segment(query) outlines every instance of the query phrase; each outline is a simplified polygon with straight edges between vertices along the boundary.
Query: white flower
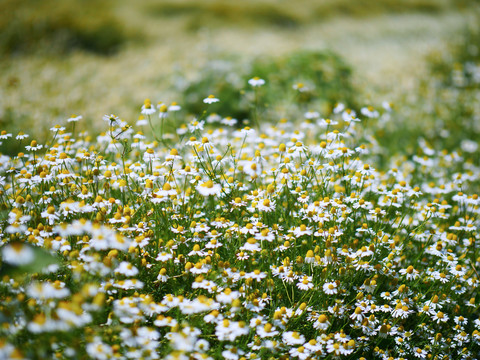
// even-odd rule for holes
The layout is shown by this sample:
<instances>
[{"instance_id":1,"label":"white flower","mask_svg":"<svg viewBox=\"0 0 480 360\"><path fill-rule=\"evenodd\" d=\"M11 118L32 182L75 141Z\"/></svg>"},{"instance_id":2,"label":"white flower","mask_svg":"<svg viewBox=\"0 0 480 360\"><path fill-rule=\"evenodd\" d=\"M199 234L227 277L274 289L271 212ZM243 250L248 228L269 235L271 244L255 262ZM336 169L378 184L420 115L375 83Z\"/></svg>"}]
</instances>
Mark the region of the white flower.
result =
<instances>
[{"instance_id":1,"label":"white flower","mask_svg":"<svg viewBox=\"0 0 480 360\"><path fill-rule=\"evenodd\" d=\"M298 238L304 235L311 235L312 233L312 232L311 228L307 227L306 225L302 224L301 226L293 229L292 231L295 236L296 237Z\"/></svg>"},{"instance_id":2,"label":"white flower","mask_svg":"<svg viewBox=\"0 0 480 360\"><path fill-rule=\"evenodd\" d=\"M221 185L217 184L215 184L210 180L207 181L196 186L197 191L202 195L205 196L215 195L219 195L222 189Z\"/></svg>"},{"instance_id":3,"label":"white flower","mask_svg":"<svg viewBox=\"0 0 480 360\"><path fill-rule=\"evenodd\" d=\"M364 107L361 109L361 113L365 116L371 118L377 118L379 115L378 111L376 111L373 107L369 106L368 107Z\"/></svg>"},{"instance_id":4,"label":"white flower","mask_svg":"<svg viewBox=\"0 0 480 360\"><path fill-rule=\"evenodd\" d=\"M229 321L228 319L224 319L223 321L218 323L215 330L215 334L220 341L228 340L233 342L238 336L245 335L249 333L249 329L244 322Z\"/></svg>"},{"instance_id":5,"label":"white flower","mask_svg":"<svg viewBox=\"0 0 480 360\"><path fill-rule=\"evenodd\" d=\"M211 104L214 103L219 102L219 99L215 98L215 96L213 95L209 95L208 97L203 100L203 102L207 104Z\"/></svg>"},{"instance_id":6,"label":"white flower","mask_svg":"<svg viewBox=\"0 0 480 360\"><path fill-rule=\"evenodd\" d=\"M20 242L13 242L3 247L2 251L2 255L3 261L12 265L23 265L31 263L35 257L34 252L32 248Z\"/></svg>"},{"instance_id":7,"label":"white flower","mask_svg":"<svg viewBox=\"0 0 480 360\"><path fill-rule=\"evenodd\" d=\"M259 87L265 84L265 80L262 79L258 77L251 78L253 79L248 80L248 83L253 87Z\"/></svg>"},{"instance_id":8,"label":"white flower","mask_svg":"<svg viewBox=\"0 0 480 360\"><path fill-rule=\"evenodd\" d=\"M345 109L345 105L341 103L337 103L339 104L336 104L333 110L333 113L336 114L340 113L341 112Z\"/></svg>"},{"instance_id":9,"label":"white flower","mask_svg":"<svg viewBox=\"0 0 480 360\"><path fill-rule=\"evenodd\" d=\"M117 116L113 114L109 114L111 115L104 115L103 118L104 121L109 122L109 125L114 126L118 126L120 123L120 118Z\"/></svg>"},{"instance_id":10,"label":"white flower","mask_svg":"<svg viewBox=\"0 0 480 360\"><path fill-rule=\"evenodd\" d=\"M470 140L466 139L461 141L461 149L465 152L471 153L475 153L478 149L479 145L477 142Z\"/></svg>"},{"instance_id":11,"label":"white flower","mask_svg":"<svg viewBox=\"0 0 480 360\"><path fill-rule=\"evenodd\" d=\"M288 331L283 333L282 338L284 342L288 345L301 345L306 342L305 341L305 336L304 336L298 332L294 331Z\"/></svg>"},{"instance_id":12,"label":"white flower","mask_svg":"<svg viewBox=\"0 0 480 360\"><path fill-rule=\"evenodd\" d=\"M81 115L77 116L78 115L71 115L71 116L68 120L67 118L67 122L77 122L83 118Z\"/></svg>"},{"instance_id":13,"label":"white flower","mask_svg":"<svg viewBox=\"0 0 480 360\"><path fill-rule=\"evenodd\" d=\"M328 295L330 295L337 294L338 290L337 291L337 286L336 282L328 282L323 285L323 291Z\"/></svg>"},{"instance_id":14,"label":"white flower","mask_svg":"<svg viewBox=\"0 0 480 360\"><path fill-rule=\"evenodd\" d=\"M304 85L306 84L301 83L297 83L292 86L293 89L298 91L301 92L306 92L310 90L309 88Z\"/></svg>"},{"instance_id":15,"label":"white flower","mask_svg":"<svg viewBox=\"0 0 480 360\"><path fill-rule=\"evenodd\" d=\"M432 320L438 323L445 322L447 322L449 319L448 315L440 311L439 310L432 318Z\"/></svg>"},{"instance_id":16,"label":"white flower","mask_svg":"<svg viewBox=\"0 0 480 360\"><path fill-rule=\"evenodd\" d=\"M297 283L297 287L301 290L308 290L312 288L313 288L312 277L310 276L303 276L302 280L301 280Z\"/></svg>"},{"instance_id":17,"label":"white flower","mask_svg":"<svg viewBox=\"0 0 480 360\"><path fill-rule=\"evenodd\" d=\"M320 116L319 112L315 111L309 111L305 113L304 116L307 119L316 119L320 117Z\"/></svg>"},{"instance_id":18,"label":"white flower","mask_svg":"<svg viewBox=\"0 0 480 360\"><path fill-rule=\"evenodd\" d=\"M134 276L138 274L139 270L134 266L130 263L126 261L122 261L119 266L115 269L115 273L118 273L127 276Z\"/></svg>"},{"instance_id":19,"label":"white flower","mask_svg":"<svg viewBox=\"0 0 480 360\"><path fill-rule=\"evenodd\" d=\"M159 253L156 259L158 261L165 262L173 258L173 255L169 253L163 252L161 253Z\"/></svg>"},{"instance_id":20,"label":"white flower","mask_svg":"<svg viewBox=\"0 0 480 360\"><path fill-rule=\"evenodd\" d=\"M172 102L170 106L168 107L168 111L173 112L181 110L180 104L179 106L176 102Z\"/></svg>"},{"instance_id":21,"label":"white flower","mask_svg":"<svg viewBox=\"0 0 480 360\"><path fill-rule=\"evenodd\" d=\"M17 136L16 135L16 140L21 140L25 139L29 137L29 135L22 132L19 132Z\"/></svg>"}]
</instances>

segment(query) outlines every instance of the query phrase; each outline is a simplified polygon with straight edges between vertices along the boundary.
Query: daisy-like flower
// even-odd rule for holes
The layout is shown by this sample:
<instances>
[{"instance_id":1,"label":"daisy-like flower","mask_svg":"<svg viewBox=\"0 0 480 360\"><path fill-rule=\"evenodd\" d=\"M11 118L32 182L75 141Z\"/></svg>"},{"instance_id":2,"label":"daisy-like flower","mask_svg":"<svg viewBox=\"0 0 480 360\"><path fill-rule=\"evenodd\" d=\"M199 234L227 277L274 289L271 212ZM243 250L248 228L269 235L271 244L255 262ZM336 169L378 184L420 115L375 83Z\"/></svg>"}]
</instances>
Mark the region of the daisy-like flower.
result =
<instances>
[{"instance_id":1,"label":"daisy-like flower","mask_svg":"<svg viewBox=\"0 0 480 360\"><path fill-rule=\"evenodd\" d=\"M299 346L298 348L294 347L292 347L289 351L290 355L295 358L297 358L301 360L305 360L309 358L310 358L311 354L310 350L307 349L303 346Z\"/></svg>"},{"instance_id":2,"label":"daisy-like flower","mask_svg":"<svg viewBox=\"0 0 480 360\"><path fill-rule=\"evenodd\" d=\"M154 322L154 325L158 327L173 327L177 325L177 320L169 316L159 315Z\"/></svg>"},{"instance_id":3,"label":"daisy-like flower","mask_svg":"<svg viewBox=\"0 0 480 360\"><path fill-rule=\"evenodd\" d=\"M342 114L342 119L346 122L358 122L361 120L357 118L356 117L356 112L350 109L346 109Z\"/></svg>"},{"instance_id":4,"label":"daisy-like flower","mask_svg":"<svg viewBox=\"0 0 480 360\"><path fill-rule=\"evenodd\" d=\"M231 304L233 300L237 299L240 295L241 294L237 291L233 291L229 288L227 288L221 293L220 293L216 296L216 300L221 303L226 304Z\"/></svg>"},{"instance_id":5,"label":"daisy-like flower","mask_svg":"<svg viewBox=\"0 0 480 360\"><path fill-rule=\"evenodd\" d=\"M70 290L65 287L65 283L61 282L57 280L57 281L51 283L49 282L37 282L30 284L27 290L27 294L32 297L38 299L49 299L58 298L56 299L64 298L70 295Z\"/></svg>"},{"instance_id":6,"label":"daisy-like flower","mask_svg":"<svg viewBox=\"0 0 480 360\"><path fill-rule=\"evenodd\" d=\"M208 97L203 100L203 102L207 104L211 104L214 103L219 102L219 99L217 98L213 95L209 95Z\"/></svg>"},{"instance_id":7,"label":"daisy-like flower","mask_svg":"<svg viewBox=\"0 0 480 360\"><path fill-rule=\"evenodd\" d=\"M328 353L333 353L334 358L339 358L342 353L342 344L333 340L328 340L327 344L326 349Z\"/></svg>"},{"instance_id":8,"label":"daisy-like flower","mask_svg":"<svg viewBox=\"0 0 480 360\"><path fill-rule=\"evenodd\" d=\"M261 270L255 269L254 271L246 274L245 277L245 278L249 278L257 280L257 282L259 282L267 276L267 274L260 271Z\"/></svg>"},{"instance_id":9,"label":"daisy-like flower","mask_svg":"<svg viewBox=\"0 0 480 360\"><path fill-rule=\"evenodd\" d=\"M38 144L36 140L32 140L30 144L30 145L25 146L25 149L28 151L32 151L34 152L39 150L43 148L43 145L39 144Z\"/></svg>"},{"instance_id":10,"label":"daisy-like flower","mask_svg":"<svg viewBox=\"0 0 480 360\"><path fill-rule=\"evenodd\" d=\"M304 117L307 119L316 119L320 117L320 114L316 111L309 111L305 113L304 112Z\"/></svg>"},{"instance_id":11,"label":"daisy-like flower","mask_svg":"<svg viewBox=\"0 0 480 360\"><path fill-rule=\"evenodd\" d=\"M303 83L298 82L300 83L296 83L291 87L295 90L301 92L308 92L310 89Z\"/></svg>"},{"instance_id":12,"label":"daisy-like flower","mask_svg":"<svg viewBox=\"0 0 480 360\"><path fill-rule=\"evenodd\" d=\"M188 130L193 133L198 130L201 131L204 129L205 122L204 120L198 121L197 119L193 119L188 125ZM191 139L189 140L195 142L191 144L189 144L187 141L187 145L196 145L197 144L196 139L189 138Z\"/></svg>"},{"instance_id":13,"label":"daisy-like flower","mask_svg":"<svg viewBox=\"0 0 480 360\"><path fill-rule=\"evenodd\" d=\"M371 106L367 106L369 107L363 107L361 110L362 115L363 115L369 118L377 118L379 115L378 111L377 111Z\"/></svg>"},{"instance_id":14,"label":"daisy-like flower","mask_svg":"<svg viewBox=\"0 0 480 360\"><path fill-rule=\"evenodd\" d=\"M226 348L226 350L222 351L222 356L224 359L231 360L238 360L240 357L241 356L245 354L245 353L243 350L239 349L236 347L231 345L227 345Z\"/></svg>"},{"instance_id":15,"label":"daisy-like flower","mask_svg":"<svg viewBox=\"0 0 480 360\"><path fill-rule=\"evenodd\" d=\"M267 228L263 229L259 233L255 234L255 239L263 241L264 240L270 242L272 242L275 238L275 234L272 232Z\"/></svg>"},{"instance_id":16,"label":"daisy-like flower","mask_svg":"<svg viewBox=\"0 0 480 360\"><path fill-rule=\"evenodd\" d=\"M432 318L432 320L438 323L443 323L448 321L449 319L448 315L441 311L438 311Z\"/></svg>"},{"instance_id":17,"label":"daisy-like flower","mask_svg":"<svg viewBox=\"0 0 480 360\"><path fill-rule=\"evenodd\" d=\"M408 317L413 311L409 309L406 305L403 305L400 301L396 306L392 313L392 317L395 318L400 318L404 319Z\"/></svg>"},{"instance_id":18,"label":"daisy-like flower","mask_svg":"<svg viewBox=\"0 0 480 360\"><path fill-rule=\"evenodd\" d=\"M267 323L263 326L257 326L256 331L259 337L260 336L261 338L272 337L278 335L279 333L273 325L269 323Z\"/></svg>"},{"instance_id":19,"label":"daisy-like flower","mask_svg":"<svg viewBox=\"0 0 480 360\"><path fill-rule=\"evenodd\" d=\"M259 211L270 212L274 211L275 209L276 202L267 198L263 199L259 199L257 204L257 208Z\"/></svg>"},{"instance_id":20,"label":"daisy-like flower","mask_svg":"<svg viewBox=\"0 0 480 360\"><path fill-rule=\"evenodd\" d=\"M101 341L100 337L95 337L93 341L88 343L86 346L86 350L89 356L94 359L103 360L109 359L111 354L113 353L113 351L111 347Z\"/></svg>"},{"instance_id":21,"label":"daisy-like flower","mask_svg":"<svg viewBox=\"0 0 480 360\"><path fill-rule=\"evenodd\" d=\"M5 262L12 265L17 266L25 265L31 263L35 259L35 255L33 249L28 245L24 244L20 242L13 242L8 244L2 248L2 257Z\"/></svg>"},{"instance_id":22,"label":"daisy-like flower","mask_svg":"<svg viewBox=\"0 0 480 360\"><path fill-rule=\"evenodd\" d=\"M67 119L67 122L77 122L83 118L81 115L71 115L70 118Z\"/></svg>"},{"instance_id":23,"label":"daisy-like flower","mask_svg":"<svg viewBox=\"0 0 480 360\"><path fill-rule=\"evenodd\" d=\"M315 260L314 252L312 250L308 250L306 255L304 259L305 263L309 264L314 263L315 263L316 258Z\"/></svg>"},{"instance_id":24,"label":"daisy-like flower","mask_svg":"<svg viewBox=\"0 0 480 360\"><path fill-rule=\"evenodd\" d=\"M333 111L334 114L338 114L344 111L345 109L345 105L342 103L337 103L334 108Z\"/></svg>"},{"instance_id":25,"label":"daisy-like flower","mask_svg":"<svg viewBox=\"0 0 480 360\"><path fill-rule=\"evenodd\" d=\"M212 180L208 180L196 186L197 191L203 196L218 195L221 193L222 187L221 185L213 183L213 181Z\"/></svg>"},{"instance_id":26,"label":"daisy-like flower","mask_svg":"<svg viewBox=\"0 0 480 360\"><path fill-rule=\"evenodd\" d=\"M177 102L172 102L168 107L168 111L171 112L173 112L181 110L181 106L176 103Z\"/></svg>"},{"instance_id":27,"label":"daisy-like flower","mask_svg":"<svg viewBox=\"0 0 480 360\"><path fill-rule=\"evenodd\" d=\"M425 359L428 353L424 350L418 347L415 347L413 351L414 356L418 358Z\"/></svg>"},{"instance_id":28,"label":"daisy-like flower","mask_svg":"<svg viewBox=\"0 0 480 360\"><path fill-rule=\"evenodd\" d=\"M254 77L254 78L248 80L249 85L251 85L253 87L259 87L265 84L265 80L262 79L258 77Z\"/></svg>"},{"instance_id":29,"label":"daisy-like flower","mask_svg":"<svg viewBox=\"0 0 480 360\"><path fill-rule=\"evenodd\" d=\"M454 319L455 324L461 325L462 326L466 326L468 323L468 319L463 317L464 316L456 316Z\"/></svg>"},{"instance_id":30,"label":"daisy-like flower","mask_svg":"<svg viewBox=\"0 0 480 360\"><path fill-rule=\"evenodd\" d=\"M115 273L121 274L127 276L134 276L138 274L139 270L129 262L125 261L122 261L119 266L115 269Z\"/></svg>"},{"instance_id":31,"label":"daisy-like flower","mask_svg":"<svg viewBox=\"0 0 480 360\"><path fill-rule=\"evenodd\" d=\"M323 291L328 295L332 295L337 294L338 291L336 282L328 282L323 285Z\"/></svg>"},{"instance_id":32,"label":"daisy-like flower","mask_svg":"<svg viewBox=\"0 0 480 360\"><path fill-rule=\"evenodd\" d=\"M109 114L111 115L105 115L103 116L103 120L109 123L110 126L118 126L120 123L120 118L117 116L113 114Z\"/></svg>"},{"instance_id":33,"label":"daisy-like flower","mask_svg":"<svg viewBox=\"0 0 480 360\"><path fill-rule=\"evenodd\" d=\"M144 104L142 107L141 112L144 115L150 115L156 112L156 110L154 106L152 104L150 100L151 99L145 99Z\"/></svg>"},{"instance_id":34,"label":"daisy-like flower","mask_svg":"<svg viewBox=\"0 0 480 360\"><path fill-rule=\"evenodd\" d=\"M7 133L4 129L0 134L0 138L1 140L5 140L13 136L12 135L11 133Z\"/></svg>"},{"instance_id":35,"label":"daisy-like flower","mask_svg":"<svg viewBox=\"0 0 480 360\"><path fill-rule=\"evenodd\" d=\"M284 333L283 332L282 338L285 343L289 345L300 345L306 342L305 337L301 334L295 331L289 331Z\"/></svg>"},{"instance_id":36,"label":"daisy-like flower","mask_svg":"<svg viewBox=\"0 0 480 360\"><path fill-rule=\"evenodd\" d=\"M406 269L402 269L398 272L403 275L406 276L407 280L415 279L419 277L419 271L414 269L414 267L410 265Z\"/></svg>"},{"instance_id":37,"label":"daisy-like flower","mask_svg":"<svg viewBox=\"0 0 480 360\"><path fill-rule=\"evenodd\" d=\"M166 282L169 278L169 276L167 274L167 270L164 268L162 268L159 273L157 277L157 280L161 282Z\"/></svg>"},{"instance_id":38,"label":"daisy-like flower","mask_svg":"<svg viewBox=\"0 0 480 360\"><path fill-rule=\"evenodd\" d=\"M240 249L240 250L247 251L253 251L251 252L261 251L261 247L257 242L255 238L248 238L246 242Z\"/></svg>"},{"instance_id":39,"label":"daisy-like flower","mask_svg":"<svg viewBox=\"0 0 480 360\"><path fill-rule=\"evenodd\" d=\"M148 120L142 115L140 115L136 123L137 126L144 126L148 125Z\"/></svg>"},{"instance_id":40,"label":"daisy-like flower","mask_svg":"<svg viewBox=\"0 0 480 360\"><path fill-rule=\"evenodd\" d=\"M220 122L221 124L229 126L233 126L237 124L238 122L238 120L234 118L230 117L224 117Z\"/></svg>"},{"instance_id":41,"label":"daisy-like flower","mask_svg":"<svg viewBox=\"0 0 480 360\"><path fill-rule=\"evenodd\" d=\"M160 252L162 253L159 253L156 259L158 261L165 262L173 258L173 255L170 253L164 252Z\"/></svg>"},{"instance_id":42,"label":"daisy-like flower","mask_svg":"<svg viewBox=\"0 0 480 360\"><path fill-rule=\"evenodd\" d=\"M303 276L303 278L297 283L297 287L301 290L308 290L313 288L312 277L310 276Z\"/></svg>"},{"instance_id":43,"label":"daisy-like flower","mask_svg":"<svg viewBox=\"0 0 480 360\"><path fill-rule=\"evenodd\" d=\"M329 119L319 119L321 120L317 120L317 125L323 127L338 125L338 121L333 120ZM328 151L328 148L327 149Z\"/></svg>"},{"instance_id":44,"label":"daisy-like flower","mask_svg":"<svg viewBox=\"0 0 480 360\"><path fill-rule=\"evenodd\" d=\"M364 310L360 307L357 306L354 311L350 316L351 319L356 321L360 322L363 320L364 316L363 312Z\"/></svg>"},{"instance_id":45,"label":"daisy-like flower","mask_svg":"<svg viewBox=\"0 0 480 360\"><path fill-rule=\"evenodd\" d=\"M16 137L16 140L23 140L29 137L29 135L24 133L24 131L23 133L22 131L18 133Z\"/></svg>"},{"instance_id":46,"label":"daisy-like flower","mask_svg":"<svg viewBox=\"0 0 480 360\"><path fill-rule=\"evenodd\" d=\"M306 226L306 225L303 224L298 227L294 228L292 232L297 238L302 236L305 235L311 235L312 233L312 232L311 228Z\"/></svg>"},{"instance_id":47,"label":"daisy-like flower","mask_svg":"<svg viewBox=\"0 0 480 360\"><path fill-rule=\"evenodd\" d=\"M325 330L323 331L327 330L330 325L330 323L327 316L323 314L318 315L318 316L313 324L313 327L316 329Z\"/></svg>"},{"instance_id":48,"label":"daisy-like flower","mask_svg":"<svg viewBox=\"0 0 480 360\"><path fill-rule=\"evenodd\" d=\"M334 337L336 341L343 343L348 343L350 341L351 337L346 334L342 331L338 333L336 333Z\"/></svg>"},{"instance_id":49,"label":"daisy-like flower","mask_svg":"<svg viewBox=\"0 0 480 360\"><path fill-rule=\"evenodd\" d=\"M230 202L230 203L232 206L233 207L229 210L232 211L238 208L243 207L247 205L240 197L236 197L235 199Z\"/></svg>"},{"instance_id":50,"label":"daisy-like flower","mask_svg":"<svg viewBox=\"0 0 480 360\"><path fill-rule=\"evenodd\" d=\"M216 325L215 334L220 341L228 340L229 341L234 341L238 337L243 335L247 335L249 333L249 329L247 325L241 321L239 322L227 320L229 319L225 319Z\"/></svg>"}]
</instances>

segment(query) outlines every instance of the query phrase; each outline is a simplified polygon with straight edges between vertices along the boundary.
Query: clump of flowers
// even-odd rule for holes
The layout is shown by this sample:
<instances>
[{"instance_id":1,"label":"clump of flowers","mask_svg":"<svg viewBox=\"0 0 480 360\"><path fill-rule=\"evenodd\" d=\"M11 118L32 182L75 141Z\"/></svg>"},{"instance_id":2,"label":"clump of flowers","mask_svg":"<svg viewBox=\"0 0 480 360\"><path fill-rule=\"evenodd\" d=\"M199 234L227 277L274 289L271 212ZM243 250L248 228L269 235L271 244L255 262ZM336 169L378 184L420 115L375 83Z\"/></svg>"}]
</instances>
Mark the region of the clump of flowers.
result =
<instances>
[{"instance_id":1,"label":"clump of flowers","mask_svg":"<svg viewBox=\"0 0 480 360\"><path fill-rule=\"evenodd\" d=\"M375 156L382 152L366 125L385 114L368 106L357 114L339 104L328 119L312 109L301 123L278 118L276 125L265 124L235 129L234 122L222 121L223 127L209 127L202 116L179 128L175 136L164 131L163 122L171 110L160 104L161 139L151 140L115 115L104 115L107 132L95 138L60 127L53 128L54 141L41 144L34 140L18 155L0 157L2 210L1 255L2 260L0 358L187 359L263 359L267 358L330 359L473 359L479 357L480 323L477 300L480 263L478 236L480 199L471 189L478 185L480 168L471 162L466 166L460 153L437 152L425 147L423 155L395 163L386 171L376 170ZM148 99L140 110L150 123L157 110ZM5 141L22 141L26 135L18 138L3 133ZM209 104L219 100L211 95L204 100ZM265 84L254 77L252 87Z\"/></svg>"}]
</instances>

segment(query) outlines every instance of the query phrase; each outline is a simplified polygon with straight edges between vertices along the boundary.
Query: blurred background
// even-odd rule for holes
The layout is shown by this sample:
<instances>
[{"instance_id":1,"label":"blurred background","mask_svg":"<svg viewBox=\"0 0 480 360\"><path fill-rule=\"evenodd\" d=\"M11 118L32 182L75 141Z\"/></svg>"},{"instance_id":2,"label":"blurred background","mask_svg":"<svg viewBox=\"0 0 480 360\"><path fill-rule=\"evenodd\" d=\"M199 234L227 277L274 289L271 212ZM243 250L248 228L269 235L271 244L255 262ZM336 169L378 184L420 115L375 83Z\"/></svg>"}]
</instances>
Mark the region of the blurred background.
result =
<instances>
[{"instance_id":1,"label":"blurred background","mask_svg":"<svg viewBox=\"0 0 480 360\"><path fill-rule=\"evenodd\" d=\"M201 111L201 99L214 92L226 106L217 109L222 116L248 117L241 95L247 86L247 80L255 75L267 78L273 90L264 97L274 107L282 107L277 100L296 83L301 82L314 91L304 106L327 113L335 101L343 101L350 106L377 105L385 101L415 102L420 97L435 96L426 90L430 85L426 79L448 77L454 64L463 56L478 57L475 34L478 17L478 0L299 0L295 1L277 0L166 0L160 1L96 0L1 0L0 30L0 128L15 133L28 129L41 139L52 124L63 123L73 114L83 115L83 126L94 133L103 131L102 115L113 113L134 125L137 121L144 98L168 104L175 101L182 106L186 116Z\"/></svg>"}]
</instances>

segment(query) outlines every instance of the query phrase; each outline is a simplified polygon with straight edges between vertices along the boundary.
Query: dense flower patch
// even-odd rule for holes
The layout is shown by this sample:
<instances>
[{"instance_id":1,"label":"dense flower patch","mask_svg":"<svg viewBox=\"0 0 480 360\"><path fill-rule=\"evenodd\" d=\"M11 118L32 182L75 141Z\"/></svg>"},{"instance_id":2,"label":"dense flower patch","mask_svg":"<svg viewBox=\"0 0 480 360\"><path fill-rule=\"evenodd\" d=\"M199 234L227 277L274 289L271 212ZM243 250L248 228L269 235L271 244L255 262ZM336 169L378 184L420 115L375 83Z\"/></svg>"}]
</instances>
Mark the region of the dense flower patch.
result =
<instances>
[{"instance_id":1,"label":"dense flower patch","mask_svg":"<svg viewBox=\"0 0 480 360\"><path fill-rule=\"evenodd\" d=\"M210 115L178 128L176 136L161 133L153 142L115 115L104 116L106 132L94 139L84 133L76 134L71 124L52 128L53 140L43 145L25 135L1 134L4 141L29 141L24 154L0 157L3 210L1 238L2 277L0 285L1 301L0 358L174 359L339 359L474 359L479 357L480 327L477 292L480 263L478 237L480 199L472 190L480 177L480 169L457 152L438 152L423 144L423 154L394 163L388 171L375 170L376 155L382 152L364 123L388 120L390 105L382 109L364 108L358 115L339 104L329 120L312 110L300 116L304 120L277 119L277 123L236 129L234 119ZM146 119L138 124L163 122L177 108L157 107L147 100L141 110ZM221 100L221 95L206 97L205 104ZM81 118L71 117L73 125Z\"/></svg>"}]
</instances>

